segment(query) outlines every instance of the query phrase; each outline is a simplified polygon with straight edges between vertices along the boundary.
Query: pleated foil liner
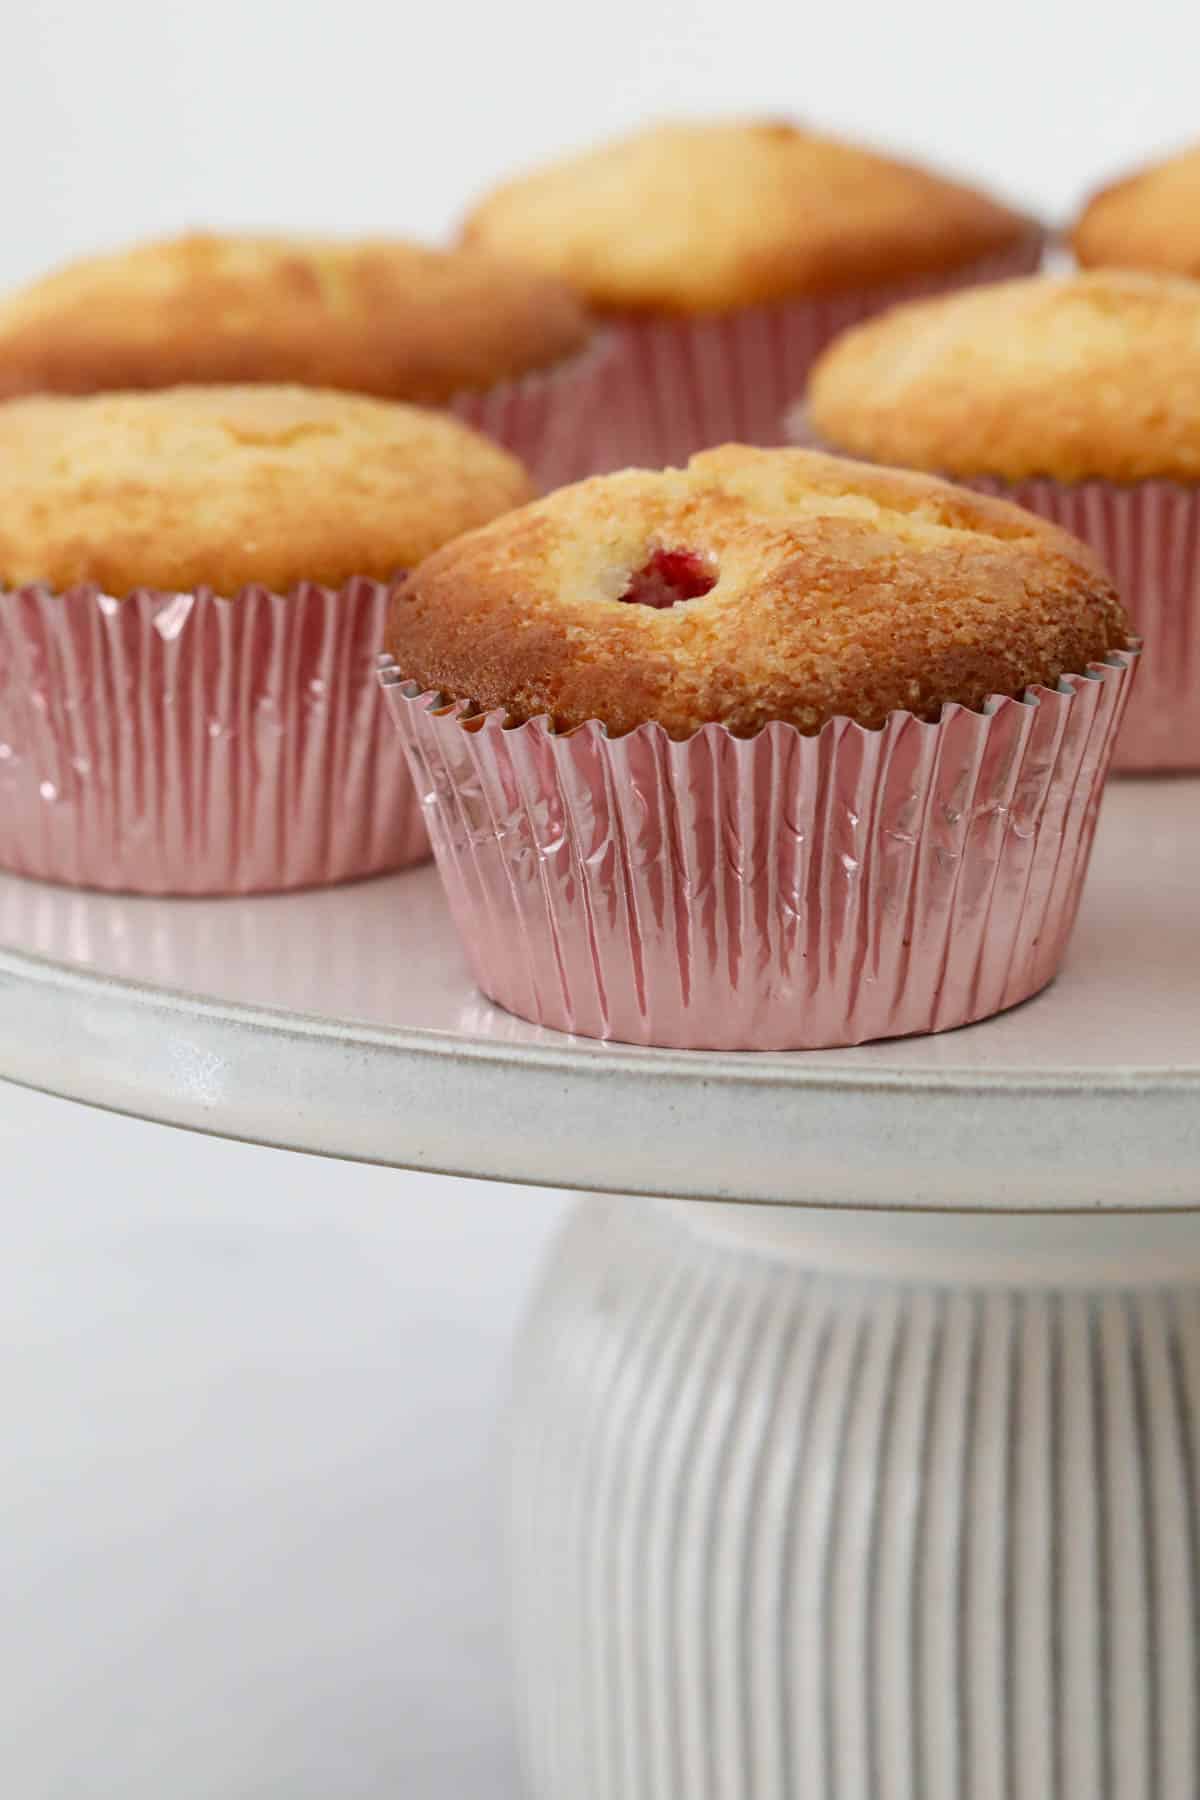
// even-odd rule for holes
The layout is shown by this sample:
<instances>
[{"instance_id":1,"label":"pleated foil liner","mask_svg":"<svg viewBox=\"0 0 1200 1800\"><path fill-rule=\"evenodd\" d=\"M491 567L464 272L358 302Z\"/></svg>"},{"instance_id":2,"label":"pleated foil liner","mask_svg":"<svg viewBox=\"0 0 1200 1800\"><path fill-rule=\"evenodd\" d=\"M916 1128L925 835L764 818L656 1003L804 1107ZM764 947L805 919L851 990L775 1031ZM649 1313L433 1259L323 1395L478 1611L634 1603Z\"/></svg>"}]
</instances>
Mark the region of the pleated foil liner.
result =
<instances>
[{"instance_id":1,"label":"pleated foil liner","mask_svg":"<svg viewBox=\"0 0 1200 1800\"><path fill-rule=\"evenodd\" d=\"M1124 773L1200 771L1200 487L1153 479L1125 486L1100 481L1066 484L1042 478L1012 483L978 477L963 484L1008 499L1058 524L1090 545L1107 564L1144 646L1137 686L1114 755L1114 768Z\"/></svg>"},{"instance_id":2,"label":"pleated foil liner","mask_svg":"<svg viewBox=\"0 0 1200 1800\"><path fill-rule=\"evenodd\" d=\"M1137 659L1135 648L1023 699L997 698L983 714L950 705L935 724L898 712L877 732L838 718L812 738L777 723L747 741L714 724L677 743L652 723L614 740L595 722L558 736L543 719L507 728L499 712L468 720L385 663L381 677L405 744L454 918L479 987L503 1008L544 1026L597 1038L685 1049L781 1050L849 1045L876 1038L949 1029L991 1015L1038 992L1057 972L1077 910L1106 772Z\"/></svg>"},{"instance_id":3,"label":"pleated foil liner","mask_svg":"<svg viewBox=\"0 0 1200 1800\"><path fill-rule=\"evenodd\" d=\"M584 350L557 366L484 390L462 392L449 403L449 412L511 452L524 464L541 490L549 490L599 472L605 458L611 386L622 353L617 333L602 331Z\"/></svg>"},{"instance_id":4,"label":"pleated foil liner","mask_svg":"<svg viewBox=\"0 0 1200 1800\"><path fill-rule=\"evenodd\" d=\"M777 306L750 308L713 316L629 318L620 323L620 355L608 386L604 467L610 469L631 465L654 467L683 464L694 452L726 442L773 446L787 442L786 417L819 353L842 331L898 303L1033 272L1040 264L1044 234L1034 230L1016 246L954 271Z\"/></svg>"},{"instance_id":5,"label":"pleated foil liner","mask_svg":"<svg viewBox=\"0 0 1200 1800\"><path fill-rule=\"evenodd\" d=\"M284 596L249 587L234 598L141 591L119 601L86 586L58 594L36 586L0 592L0 868L74 885L153 894L235 894L329 883L405 866L428 853L422 816L395 732L379 697L377 669L390 588L361 578L337 592L309 583Z\"/></svg>"}]
</instances>

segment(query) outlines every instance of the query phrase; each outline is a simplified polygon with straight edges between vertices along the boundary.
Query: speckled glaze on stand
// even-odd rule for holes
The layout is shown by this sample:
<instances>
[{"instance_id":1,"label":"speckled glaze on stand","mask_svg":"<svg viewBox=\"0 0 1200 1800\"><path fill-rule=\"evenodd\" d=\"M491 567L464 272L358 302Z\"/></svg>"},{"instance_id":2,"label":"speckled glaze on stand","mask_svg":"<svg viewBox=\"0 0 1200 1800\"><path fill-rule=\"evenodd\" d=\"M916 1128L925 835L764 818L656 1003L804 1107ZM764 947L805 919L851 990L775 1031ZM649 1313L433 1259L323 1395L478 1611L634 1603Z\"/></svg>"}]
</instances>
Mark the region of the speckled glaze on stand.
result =
<instances>
[{"instance_id":1,"label":"speckled glaze on stand","mask_svg":"<svg viewBox=\"0 0 1200 1800\"><path fill-rule=\"evenodd\" d=\"M1109 785L1080 917L1061 977L1030 1004L963 1031L827 1052L750 1055L634 1049L561 1036L490 1007L472 987L431 867L334 891L189 902L86 892L0 876L0 1075L195 1130L411 1167L610 1191L582 1204L549 1269L517 1356L511 1469L514 1635L522 1732L533 1800L1189 1800L1199 1793L1200 1264L1200 782L1123 780Z\"/></svg>"}]
</instances>

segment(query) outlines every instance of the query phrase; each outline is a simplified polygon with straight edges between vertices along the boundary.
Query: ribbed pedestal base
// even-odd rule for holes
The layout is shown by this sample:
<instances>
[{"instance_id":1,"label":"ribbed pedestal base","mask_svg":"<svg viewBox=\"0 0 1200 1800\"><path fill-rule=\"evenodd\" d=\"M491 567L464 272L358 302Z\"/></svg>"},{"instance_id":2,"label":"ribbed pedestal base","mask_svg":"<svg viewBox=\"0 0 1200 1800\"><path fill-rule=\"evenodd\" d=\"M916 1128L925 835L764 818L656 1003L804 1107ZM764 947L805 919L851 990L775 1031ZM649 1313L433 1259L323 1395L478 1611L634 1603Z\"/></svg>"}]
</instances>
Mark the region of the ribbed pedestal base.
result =
<instances>
[{"instance_id":1,"label":"ribbed pedestal base","mask_svg":"<svg viewBox=\"0 0 1200 1800\"><path fill-rule=\"evenodd\" d=\"M841 1217L751 1208L670 1207L631 1199L584 1203L562 1238L519 1350L512 1475L515 1636L522 1732L532 1793L540 1800L1191 1800L1200 1794L1200 1219Z\"/></svg>"}]
</instances>

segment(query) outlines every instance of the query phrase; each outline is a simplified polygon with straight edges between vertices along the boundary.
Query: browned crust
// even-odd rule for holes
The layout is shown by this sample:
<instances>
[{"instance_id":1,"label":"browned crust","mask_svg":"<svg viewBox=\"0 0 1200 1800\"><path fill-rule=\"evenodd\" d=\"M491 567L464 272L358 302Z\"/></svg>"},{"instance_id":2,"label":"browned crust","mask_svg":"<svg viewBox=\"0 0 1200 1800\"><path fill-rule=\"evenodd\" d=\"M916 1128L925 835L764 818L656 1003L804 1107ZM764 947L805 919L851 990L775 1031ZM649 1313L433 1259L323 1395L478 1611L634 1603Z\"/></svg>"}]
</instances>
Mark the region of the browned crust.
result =
<instances>
[{"instance_id":1,"label":"browned crust","mask_svg":"<svg viewBox=\"0 0 1200 1800\"><path fill-rule=\"evenodd\" d=\"M1200 147L1199 143L1104 187L1089 199L1072 228L1070 239L1075 255L1083 266L1108 266L1167 271L1200 278Z\"/></svg>"},{"instance_id":2,"label":"browned crust","mask_svg":"<svg viewBox=\"0 0 1200 1800\"><path fill-rule=\"evenodd\" d=\"M583 348L592 330L582 306L566 285L480 251L430 249L402 242L318 240L193 234L75 263L10 297L0 308L0 397L42 392L85 393L211 383L298 383L432 405L560 362Z\"/></svg>"},{"instance_id":3,"label":"browned crust","mask_svg":"<svg viewBox=\"0 0 1200 1800\"><path fill-rule=\"evenodd\" d=\"M931 719L947 701L977 708L992 694L1012 694L1081 670L1127 640L1127 622L1113 587L1092 554L1072 538L1015 507L918 475L879 470L802 450L757 450L730 446L694 457L686 471L629 471L567 488L443 548L415 570L394 599L387 647L404 677L483 709L503 708L515 722L545 714L562 730L596 718L617 734L654 719L678 738L715 719L745 736L776 719L810 733L837 715L877 728L897 708ZM690 550L715 559L720 579L709 594L662 611L618 601L630 576L657 548Z\"/></svg>"},{"instance_id":4,"label":"browned crust","mask_svg":"<svg viewBox=\"0 0 1200 1800\"><path fill-rule=\"evenodd\" d=\"M44 397L0 404L0 586L44 582L57 590L92 581L116 596L141 586L183 591L205 586L227 595L252 582L283 591L304 579L337 585L358 574L387 580L452 537L528 499L534 489L516 460L447 416L390 403L310 389L212 387L74 399Z\"/></svg>"},{"instance_id":5,"label":"browned crust","mask_svg":"<svg viewBox=\"0 0 1200 1800\"><path fill-rule=\"evenodd\" d=\"M1096 478L1125 483L1155 477L1191 482L1200 479L1200 283L1169 276L1118 271L1097 271L1056 279L1034 277L900 307L843 335L814 366L806 399L806 422L822 441L853 456L959 476L991 475L1010 480L1042 475L1068 482Z\"/></svg>"},{"instance_id":6,"label":"browned crust","mask_svg":"<svg viewBox=\"0 0 1200 1800\"><path fill-rule=\"evenodd\" d=\"M1014 245L1033 229L1029 220L977 191L923 169L783 122L661 124L512 180L483 198L464 221L465 238L569 282L599 310L699 313L877 285L919 274L948 271Z\"/></svg>"}]
</instances>

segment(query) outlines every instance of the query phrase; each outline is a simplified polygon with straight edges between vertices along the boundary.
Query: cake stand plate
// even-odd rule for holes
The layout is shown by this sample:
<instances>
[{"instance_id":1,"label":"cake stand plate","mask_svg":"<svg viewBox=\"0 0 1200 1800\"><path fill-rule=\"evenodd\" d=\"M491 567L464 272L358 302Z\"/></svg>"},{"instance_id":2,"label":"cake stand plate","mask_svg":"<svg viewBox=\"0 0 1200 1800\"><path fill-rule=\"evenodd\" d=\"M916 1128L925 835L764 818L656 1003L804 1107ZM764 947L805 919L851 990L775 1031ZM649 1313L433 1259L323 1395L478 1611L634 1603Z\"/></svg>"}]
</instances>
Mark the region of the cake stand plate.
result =
<instances>
[{"instance_id":1,"label":"cake stand plate","mask_svg":"<svg viewBox=\"0 0 1200 1800\"><path fill-rule=\"evenodd\" d=\"M0 1074L141 1116L272 1144L407 1166L601 1190L568 1223L529 1316L517 1357L510 1457L514 1643L529 1791L540 1800L1189 1800L1200 1792L1200 782L1117 782L1110 791L1070 965L1051 991L1002 1018L946 1036L801 1056L688 1055L597 1045L535 1030L491 1008L472 991L429 870L333 892L239 902L134 901L0 880Z\"/></svg>"},{"instance_id":2,"label":"cake stand plate","mask_svg":"<svg viewBox=\"0 0 1200 1800\"><path fill-rule=\"evenodd\" d=\"M1050 991L1003 1017L953 1033L834 1052L754 1055L678 1053L600 1044L533 1028L487 1004L471 986L431 868L341 889L244 900L172 901L83 893L0 876L0 1075L71 1097L169 1123L288 1148L472 1176L663 1196L897 1208L1191 1208L1200 1195L1200 782L1115 783L1105 804L1094 867L1067 970Z\"/></svg>"}]
</instances>

